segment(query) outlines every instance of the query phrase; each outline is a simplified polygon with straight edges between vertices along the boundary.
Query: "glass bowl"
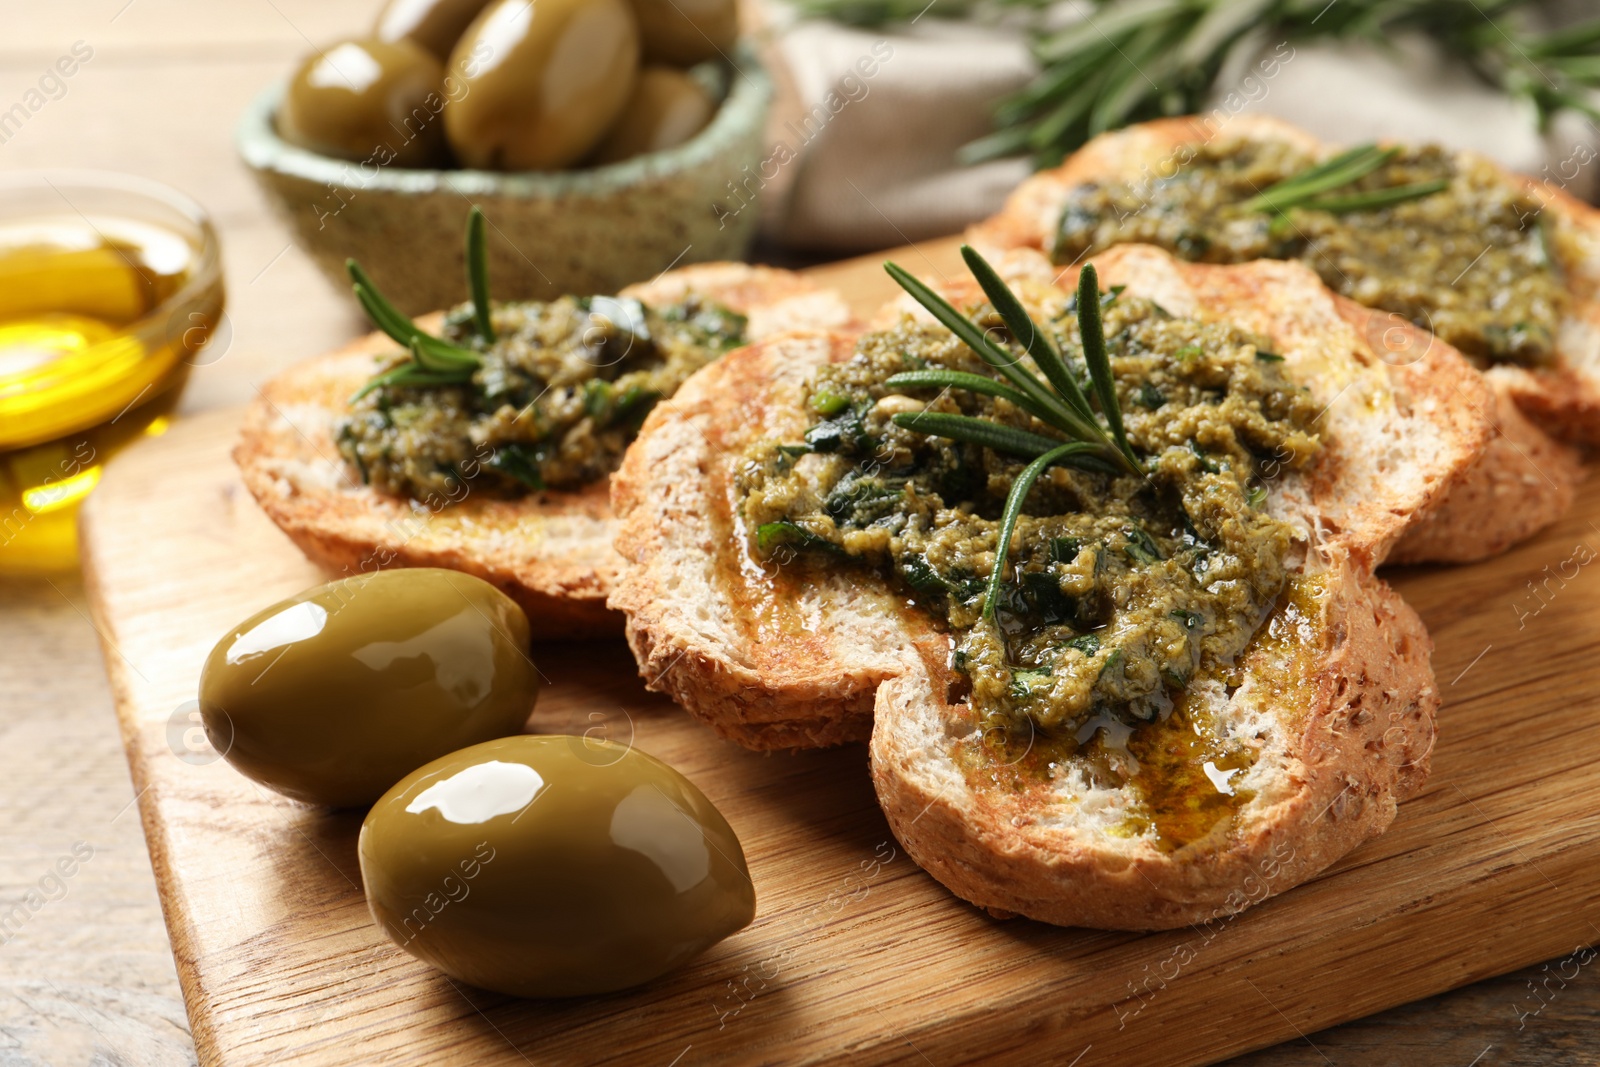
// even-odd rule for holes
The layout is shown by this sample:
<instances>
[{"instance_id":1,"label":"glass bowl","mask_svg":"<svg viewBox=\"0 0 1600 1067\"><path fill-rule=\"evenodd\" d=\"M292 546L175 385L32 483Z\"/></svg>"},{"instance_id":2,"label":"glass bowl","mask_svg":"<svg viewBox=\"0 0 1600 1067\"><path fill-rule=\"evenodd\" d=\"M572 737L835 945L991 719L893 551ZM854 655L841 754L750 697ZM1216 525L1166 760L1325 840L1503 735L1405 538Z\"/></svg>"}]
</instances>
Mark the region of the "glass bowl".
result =
<instances>
[{"instance_id":1,"label":"glass bowl","mask_svg":"<svg viewBox=\"0 0 1600 1067\"><path fill-rule=\"evenodd\" d=\"M60 570L76 564L75 506L98 481L105 460L128 441L164 430L187 377L222 318L224 295L218 238L208 215L193 200L159 183L133 176L96 171L31 171L0 175L0 573Z\"/></svg>"}]
</instances>

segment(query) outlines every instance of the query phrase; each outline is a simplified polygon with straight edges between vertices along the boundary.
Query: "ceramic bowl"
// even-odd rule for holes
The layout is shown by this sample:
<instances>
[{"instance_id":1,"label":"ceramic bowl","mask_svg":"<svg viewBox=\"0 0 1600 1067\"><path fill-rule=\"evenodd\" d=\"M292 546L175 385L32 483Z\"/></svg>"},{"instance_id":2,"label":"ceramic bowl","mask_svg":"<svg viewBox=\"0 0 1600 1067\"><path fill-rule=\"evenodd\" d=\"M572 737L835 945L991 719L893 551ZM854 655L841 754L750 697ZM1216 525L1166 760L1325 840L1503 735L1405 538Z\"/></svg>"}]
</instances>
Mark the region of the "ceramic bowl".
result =
<instances>
[{"instance_id":1,"label":"ceramic bowl","mask_svg":"<svg viewBox=\"0 0 1600 1067\"><path fill-rule=\"evenodd\" d=\"M286 85L276 85L253 100L236 130L239 151L278 212L332 284L348 292L345 261L353 257L372 275L382 292L409 314L447 307L466 299L462 239L469 206L477 204L487 217L491 287L496 299L547 299L564 294L609 293L677 264L743 258L754 235L766 116L772 93L770 79L748 47L735 54L736 72L713 122L680 147L604 166L571 171L510 173L473 170L413 170L335 159L286 143L272 121Z\"/></svg>"}]
</instances>

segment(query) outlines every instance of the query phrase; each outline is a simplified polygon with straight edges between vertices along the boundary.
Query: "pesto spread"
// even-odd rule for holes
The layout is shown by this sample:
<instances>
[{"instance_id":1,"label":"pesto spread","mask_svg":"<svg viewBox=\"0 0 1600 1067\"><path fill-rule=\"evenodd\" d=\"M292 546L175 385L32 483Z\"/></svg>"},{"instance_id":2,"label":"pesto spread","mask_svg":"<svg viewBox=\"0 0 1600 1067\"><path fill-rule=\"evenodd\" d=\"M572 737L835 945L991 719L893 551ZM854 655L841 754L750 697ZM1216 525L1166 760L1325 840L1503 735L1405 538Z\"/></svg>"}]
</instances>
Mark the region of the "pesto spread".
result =
<instances>
[{"instance_id":1,"label":"pesto spread","mask_svg":"<svg viewBox=\"0 0 1600 1067\"><path fill-rule=\"evenodd\" d=\"M981 614L986 577L992 568L1004 500L1025 463L991 449L916 433L891 421L894 414L920 410L976 416L1039 434L1049 428L1005 399L972 392L892 389L883 383L894 374L927 367L993 375L972 350L944 330L906 320L894 329L865 335L851 360L818 370L806 401L816 418L801 442L760 444L749 454L739 477L743 520L761 556L801 553L815 560L869 567L907 588L917 603L949 624L955 640L953 666L970 680L970 704L986 725L1030 722L1084 742L1107 717L1131 724L1164 715L1199 668L1228 665L1243 650L1286 585L1292 527L1266 512L1263 480L1279 470L1303 467L1316 456L1315 407L1307 393L1287 380L1262 340L1233 327L1174 318L1152 302L1114 296L1103 299L1108 351L1128 437L1150 476L1050 466L1027 497L1011 547L1006 582L991 620ZM1071 373L1085 376L1071 302L1059 294L1029 308L1057 336ZM986 308L976 320L1003 338L998 318ZM1011 343L1024 367L1034 363Z\"/></svg>"},{"instance_id":2,"label":"pesto spread","mask_svg":"<svg viewBox=\"0 0 1600 1067\"><path fill-rule=\"evenodd\" d=\"M421 498L457 499L465 482L501 493L580 486L612 472L653 404L673 393L691 373L745 340L746 318L717 304L691 296L679 303L650 308L631 298L597 297L497 305L493 312L496 341L486 345L472 328L470 304L449 313L443 338L478 354L480 364L467 384L430 387L384 385L356 401L335 432L339 450L365 482L384 492ZM407 358L397 351L394 364Z\"/></svg>"},{"instance_id":3,"label":"pesto spread","mask_svg":"<svg viewBox=\"0 0 1600 1067\"><path fill-rule=\"evenodd\" d=\"M1550 363L1567 296L1537 199L1515 187L1488 163L1460 160L1436 146L1406 149L1380 168L1338 190L1341 194L1370 192L1438 180L1450 183L1443 191L1388 206L1339 212L1296 206L1280 217L1246 205L1257 193L1312 166L1313 157L1284 142L1231 140L1206 143L1169 178L1084 183L1071 191L1061 216L1053 256L1065 263L1118 243L1141 242L1161 246L1188 260L1233 264L1263 258L1296 259L1314 269L1329 287L1366 306L1393 312L1431 331L1479 363L1508 362L1535 365Z\"/></svg>"}]
</instances>

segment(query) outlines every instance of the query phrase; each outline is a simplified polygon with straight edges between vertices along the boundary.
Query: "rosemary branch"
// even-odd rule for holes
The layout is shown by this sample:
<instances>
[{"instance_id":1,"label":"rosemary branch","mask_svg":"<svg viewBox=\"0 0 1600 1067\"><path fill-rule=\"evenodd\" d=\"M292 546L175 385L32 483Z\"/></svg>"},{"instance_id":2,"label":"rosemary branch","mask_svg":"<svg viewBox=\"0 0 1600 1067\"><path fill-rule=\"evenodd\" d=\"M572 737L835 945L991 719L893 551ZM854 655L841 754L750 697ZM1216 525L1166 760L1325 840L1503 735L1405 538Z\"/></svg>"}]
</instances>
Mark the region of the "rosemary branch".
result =
<instances>
[{"instance_id":1,"label":"rosemary branch","mask_svg":"<svg viewBox=\"0 0 1600 1067\"><path fill-rule=\"evenodd\" d=\"M1600 85L1600 18L1552 32L1538 27L1537 0L1281 0L1094 0L1086 19L1063 26L1051 17L1052 0L945 0L930 6L923 0L797 0L802 14L857 25L879 25L930 17L1027 25L1040 72L1027 86L996 104L993 132L963 148L960 158L969 162L1027 153L1038 167L1051 166L1095 134L1133 122L1204 110L1223 71L1244 69L1276 41L1288 45L1321 40L1361 39L1391 52L1394 37L1409 32L1431 37L1453 59L1486 83L1532 104L1542 129L1559 111L1574 110L1600 120L1600 110L1588 93Z\"/></svg>"}]
</instances>

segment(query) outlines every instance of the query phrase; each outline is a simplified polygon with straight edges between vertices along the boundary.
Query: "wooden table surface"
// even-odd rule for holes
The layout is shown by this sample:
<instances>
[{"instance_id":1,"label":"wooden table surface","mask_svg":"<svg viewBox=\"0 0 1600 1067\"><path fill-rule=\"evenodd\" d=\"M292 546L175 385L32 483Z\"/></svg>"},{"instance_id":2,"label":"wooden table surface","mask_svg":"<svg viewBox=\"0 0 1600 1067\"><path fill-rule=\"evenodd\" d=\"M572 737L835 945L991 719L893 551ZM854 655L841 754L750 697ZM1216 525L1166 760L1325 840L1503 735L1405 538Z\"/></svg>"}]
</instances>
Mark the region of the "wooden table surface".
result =
<instances>
[{"instance_id":1,"label":"wooden table surface","mask_svg":"<svg viewBox=\"0 0 1600 1067\"><path fill-rule=\"evenodd\" d=\"M43 901L20 926L0 928L0 1065L182 1064L195 1058L110 705L99 650L76 575L0 582L0 913L36 892ZM224 353L194 374L183 408L189 412L243 402L276 369L354 336L362 322L290 242L233 156L232 121L253 93L286 70L311 44L360 30L371 18L376 0L6 0L0 39L0 113L19 101L53 62L80 40L94 50L57 99L50 99L0 144L0 169L82 166L118 169L153 177L187 191L209 207L222 231L230 296ZM1412 1067L1593 1063L1600 1030L1600 985L1589 968L1557 960L1253 1054L1234 1067L1395 1064Z\"/></svg>"}]
</instances>

